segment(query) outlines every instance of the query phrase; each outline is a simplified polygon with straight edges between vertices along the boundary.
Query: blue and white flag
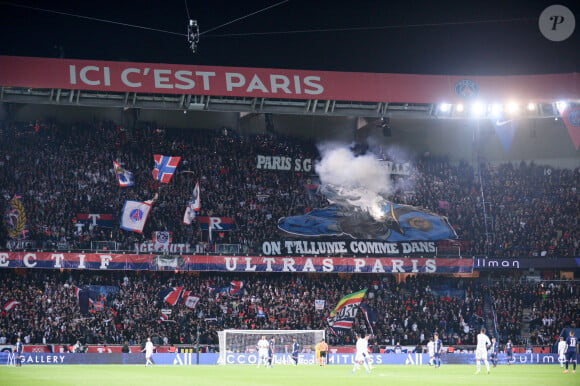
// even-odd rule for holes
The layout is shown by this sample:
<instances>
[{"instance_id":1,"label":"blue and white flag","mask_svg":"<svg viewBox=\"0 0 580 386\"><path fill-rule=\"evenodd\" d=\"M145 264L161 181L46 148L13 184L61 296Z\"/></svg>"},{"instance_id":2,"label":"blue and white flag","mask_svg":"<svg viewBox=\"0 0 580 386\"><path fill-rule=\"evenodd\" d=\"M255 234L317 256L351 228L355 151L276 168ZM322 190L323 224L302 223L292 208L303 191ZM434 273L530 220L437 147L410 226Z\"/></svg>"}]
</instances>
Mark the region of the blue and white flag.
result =
<instances>
[{"instance_id":1,"label":"blue and white flag","mask_svg":"<svg viewBox=\"0 0 580 386\"><path fill-rule=\"evenodd\" d=\"M121 218L120 224L120 228L129 231L133 231L138 233L142 233L148 216L151 208L152 203L148 201L144 202L127 200L123 208Z\"/></svg>"},{"instance_id":2,"label":"blue and white flag","mask_svg":"<svg viewBox=\"0 0 580 386\"><path fill-rule=\"evenodd\" d=\"M134 186L134 184L133 173L123 168L120 164L115 161L113 161L114 169L118 180L119 186L123 187L127 187Z\"/></svg>"},{"instance_id":3,"label":"blue and white flag","mask_svg":"<svg viewBox=\"0 0 580 386\"><path fill-rule=\"evenodd\" d=\"M201 206L200 199L200 190L199 181L198 181L193 191L191 200L188 204L185 211L183 219L183 224L190 225L196 216L196 212L200 210Z\"/></svg>"}]
</instances>

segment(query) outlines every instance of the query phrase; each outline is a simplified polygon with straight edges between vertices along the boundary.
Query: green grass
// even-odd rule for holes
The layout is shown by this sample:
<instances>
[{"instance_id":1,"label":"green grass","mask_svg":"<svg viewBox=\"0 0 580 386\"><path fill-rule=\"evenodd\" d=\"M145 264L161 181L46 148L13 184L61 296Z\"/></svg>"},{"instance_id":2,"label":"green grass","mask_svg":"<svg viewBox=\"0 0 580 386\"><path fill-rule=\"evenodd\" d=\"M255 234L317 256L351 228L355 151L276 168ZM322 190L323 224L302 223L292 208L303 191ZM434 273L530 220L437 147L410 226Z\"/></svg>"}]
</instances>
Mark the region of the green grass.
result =
<instances>
[{"instance_id":1,"label":"green grass","mask_svg":"<svg viewBox=\"0 0 580 386\"><path fill-rule=\"evenodd\" d=\"M148 385L165 386L184 385L207 386L266 386L270 385L289 386L320 386L324 385L341 386L362 385L366 386L405 385L459 385L464 386L479 385L494 386L507 385L511 386L526 385L580 385L580 373L563 374L559 365L503 365L492 369L491 374L486 374L484 366L481 374L474 375L475 365L447 365L437 369L428 366L378 365L369 375L362 369L355 374L350 373L352 367L344 365L314 366L300 366L280 365L273 368L257 368L253 365L209 366L158 366L146 368L143 366L127 365L25 365L21 367L0 366L0 385L43 385L67 385L144 386Z\"/></svg>"}]
</instances>

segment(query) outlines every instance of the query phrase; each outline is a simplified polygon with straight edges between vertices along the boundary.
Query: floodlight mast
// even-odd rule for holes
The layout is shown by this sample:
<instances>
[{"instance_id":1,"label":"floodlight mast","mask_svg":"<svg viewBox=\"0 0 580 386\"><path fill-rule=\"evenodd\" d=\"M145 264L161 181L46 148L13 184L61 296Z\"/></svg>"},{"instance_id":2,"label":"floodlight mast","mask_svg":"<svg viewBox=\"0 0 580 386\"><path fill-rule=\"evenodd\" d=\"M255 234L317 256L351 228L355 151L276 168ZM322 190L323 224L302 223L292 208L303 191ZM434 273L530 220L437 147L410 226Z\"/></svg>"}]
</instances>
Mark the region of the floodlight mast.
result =
<instances>
[{"instance_id":1,"label":"floodlight mast","mask_svg":"<svg viewBox=\"0 0 580 386\"><path fill-rule=\"evenodd\" d=\"M187 26L187 37L190 48L194 54L196 52L197 46L199 42L199 27L197 21L197 20L190 19Z\"/></svg>"}]
</instances>

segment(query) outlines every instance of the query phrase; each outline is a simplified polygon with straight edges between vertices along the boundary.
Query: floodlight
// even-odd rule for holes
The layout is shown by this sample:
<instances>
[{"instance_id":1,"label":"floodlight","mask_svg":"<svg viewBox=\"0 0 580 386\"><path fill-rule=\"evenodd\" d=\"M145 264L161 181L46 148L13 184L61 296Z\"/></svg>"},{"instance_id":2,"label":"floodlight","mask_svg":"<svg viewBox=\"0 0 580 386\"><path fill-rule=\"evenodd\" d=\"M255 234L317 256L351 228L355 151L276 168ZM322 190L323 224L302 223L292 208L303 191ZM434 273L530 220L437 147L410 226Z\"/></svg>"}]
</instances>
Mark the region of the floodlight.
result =
<instances>
[{"instance_id":1,"label":"floodlight","mask_svg":"<svg viewBox=\"0 0 580 386\"><path fill-rule=\"evenodd\" d=\"M566 101L557 101L556 104L557 109L560 114L568 107L568 105Z\"/></svg>"},{"instance_id":2,"label":"floodlight","mask_svg":"<svg viewBox=\"0 0 580 386\"><path fill-rule=\"evenodd\" d=\"M440 103L439 106L439 110L442 112L448 112L451 108L452 105L448 103Z\"/></svg>"},{"instance_id":3,"label":"floodlight","mask_svg":"<svg viewBox=\"0 0 580 386\"><path fill-rule=\"evenodd\" d=\"M496 118L500 116L503 110L503 106L502 105L498 103L495 103L490 106L490 113L492 117L496 117Z\"/></svg>"},{"instance_id":4,"label":"floodlight","mask_svg":"<svg viewBox=\"0 0 580 386\"><path fill-rule=\"evenodd\" d=\"M535 111L536 109L536 104L535 104L531 102L529 103L528 103L527 107L528 111Z\"/></svg>"},{"instance_id":5,"label":"floodlight","mask_svg":"<svg viewBox=\"0 0 580 386\"><path fill-rule=\"evenodd\" d=\"M510 114L514 114L518 112L519 111L519 107L517 103L515 102L509 102L507 106L507 110Z\"/></svg>"},{"instance_id":6,"label":"floodlight","mask_svg":"<svg viewBox=\"0 0 580 386\"><path fill-rule=\"evenodd\" d=\"M483 103L479 102L475 102L472 106L472 114L476 116L480 116L484 114L485 110L485 106Z\"/></svg>"},{"instance_id":7,"label":"floodlight","mask_svg":"<svg viewBox=\"0 0 580 386\"><path fill-rule=\"evenodd\" d=\"M456 111L461 113L462 112L464 111L464 105L460 103L456 105Z\"/></svg>"}]
</instances>

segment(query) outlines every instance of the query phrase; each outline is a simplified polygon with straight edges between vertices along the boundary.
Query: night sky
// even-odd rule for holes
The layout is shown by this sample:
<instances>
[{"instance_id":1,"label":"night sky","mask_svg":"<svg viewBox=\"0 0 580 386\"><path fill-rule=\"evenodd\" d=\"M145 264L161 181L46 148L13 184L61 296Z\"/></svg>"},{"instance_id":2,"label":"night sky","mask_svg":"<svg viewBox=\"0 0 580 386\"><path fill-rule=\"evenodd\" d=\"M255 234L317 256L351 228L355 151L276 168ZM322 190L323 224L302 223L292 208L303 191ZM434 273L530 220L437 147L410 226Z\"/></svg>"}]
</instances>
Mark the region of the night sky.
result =
<instances>
[{"instance_id":1,"label":"night sky","mask_svg":"<svg viewBox=\"0 0 580 386\"><path fill-rule=\"evenodd\" d=\"M281 0L223 1L187 1L191 18L197 20L202 34L197 53L191 53L185 35L187 19L186 2L179 0L151 1L53 1L15 0L0 2L0 55L10 55L168 63L229 66L395 73L450 74L463 75L502 75L580 72L580 3L576 1L538 1L534 0L482 1L342 1L290 0L275 7L213 31L208 30L279 2ZM576 15L576 29L572 36L563 42L553 42L542 36L538 27L538 19L543 9L554 3L565 5ZM9 5L16 4L104 19L182 34L178 35L84 19Z\"/></svg>"}]
</instances>

